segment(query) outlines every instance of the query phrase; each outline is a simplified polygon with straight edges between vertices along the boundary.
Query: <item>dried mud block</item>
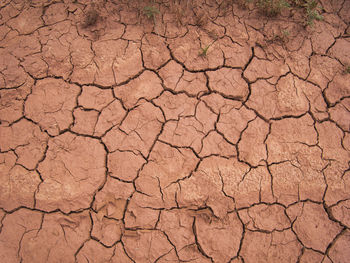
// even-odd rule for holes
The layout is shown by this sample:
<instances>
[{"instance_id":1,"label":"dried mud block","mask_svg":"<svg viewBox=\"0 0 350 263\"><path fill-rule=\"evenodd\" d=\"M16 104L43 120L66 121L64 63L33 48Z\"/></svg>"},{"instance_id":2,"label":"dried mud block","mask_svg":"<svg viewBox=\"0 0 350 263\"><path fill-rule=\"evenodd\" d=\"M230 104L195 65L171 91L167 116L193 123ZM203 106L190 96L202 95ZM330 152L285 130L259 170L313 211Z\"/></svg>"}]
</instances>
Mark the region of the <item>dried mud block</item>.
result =
<instances>
[{"instance_id":1,"label":"dried mud block","mask_svg":"<svg viewBox=\"0 0 350 263\"><path fill-rule=\"evenodd\" d=\"M155 70L159 68L168 61L171 57L164 38L154 34L147 34L143 36L141 49L145 68L149 68Z\"/></svg>"},{"instance_id":2,"label":"dried mud block","mask_svg":"<svg viewBox=\"0 0 350 263\"><path fill-rule=\"evenodd\" d=\"M47 9L45 11L45 15L44 13L43 19L46 25L49 25L57 23L62 21L66 19L68 15L68 13L67 6L63 3L54 3L56 4L49 5Z\"/></svg>"},{"instance_id":3,"label":"dried mud block","mask_svg":"<svg viewBox=\"0 0 350 263\"><path fill-rule=\"evenodd\" d=\"M245 70L244 75L250 82L254 82L258 79L271 79L274 83L281 76L286 74L289 70L287 65L282 61L271 61L254 57L253 59Z\"/></svg>"},{"instance_id":4,"label":"dried mud block","mask_svg":"<svg viewBox=\"0 0 350 263\"><path fill-rule=\"evenodd\" d=\"M311 71L308 77L308 80L317 85L322 89L322 91L327 88L328 84L334 79L337 74L343 71L343 68L341 64L335 59L333 59L327 56L316 55L311 57L310 61L310 65Z\"/></svg>"},{"instance_id":5,"label":"dried mud block","mask_svg":"<svg viewBox=\"0 0 350 263\"><path fill-rule=\"evenodd\" d=\"M311 200L321 202L327 186L322 172L323 167L319 165L322 163L320 150L316 155L308 153L301 161L300 164L291 162L284 162L280 164L271 165L270 169L273 180L273 189L274 195L280 203L287 205L291 204L300 200ZM313 163L314 159L319 158L319 163ZM325 168L326 163L323 162Z\"/></svg>"},{"instance_id":6,"label":"dried mud block","mask_svg":"<svg viewBox=\"0 0 350 263\"><path fill-rule=\"evenodd\" d=\"M73 127L72 125L71 131L75 132L79 134L89 135L93 135L96 125L99 113L97 111L93 110L83 110L80 108L76 108L73 112L74 120Z\"/></svg>"},{"instance_id":7,"label":"dried mud block","mask_svg":"<svg viewBox=\"0 0 350 263\"><path fill-rule=\"evenodd\" d=\"M239 141L238 146L239 158L253 166L256 166L260 164L263 164L267 157L267 153L266 149L265 140L269 132L269 124L259 118L256 118L248 123L247 128L243 131ZM251 150L254 149L254 151Z\"/></svg>"},{"instance_id":8,"label":"dried mud block","mask_svg":"<svg viewBox=\"0 0 350 263\"><path fill-rule=\"evenodd\" d=\"M117 243L115 247L114 254L112 258L111 257L111 262L114 263L131 263L135 261L132 261L126 253L125 253L123 245L121 243Z\"/></svg>"},{"instance_id":9,"label":"dried mud block","mask_svg":"<svg viewBox=\"0 0 350 263\"><path fill-rule=\"evenodd\" d=\"M334 161L324 170L324 174L327 181L327 190L324 199L326 204L329 206L336 204L341 200L346 200L350 198L350 173L348 170L349 166L347 162L342 163L340 162Z\"/></svg>"},{"instance_id":10,"label":"dried mud block","mask_svg":"<svg viewBox=\"0 0 350 263\"><path fill-rule=\"evenodd\" d=\"M259 80L251 85L251 95L248 100L247 105L255 110L267 119L278 118L285 116L299 116L307 112L309 108L309 103L304 93L300 84L298 86L295 82L299 80L291 74L288 75L279 79L277 85L272 85L264 80Z\"/></svg>"},{"instance_id":11,"label":"dried mud block","mask_svg":"<svg viewBox=\"0 0 350 263\"><path fill-rule=\"evenodd\" d=\"M160 210L156 209L157 207L153 208L153 207L143 207L144 202L143 198L144 196L143 194L135 193L129 202L125 213L124 220L126 228L139 229L154 229L156 225L159 218ZM159 202L161 199L159 197Z\"/></svg>"},{"instance_id":12,"label":"dried mud block","mask_svg":"<svg viewBox=\"0 0 350 263\"><path fill-rule=\"evenodd\" d=\"M48 74L50 75L64 77L62 78L67 79L71 74L74 68L70 60L70 48L69 43L61 43L64 42L54 39L49 39L42 48L42 57L48 66Z\"/></svg>"},{"instance_id":13,"label":"dried mud block","mask_svg":"<svg viewBox=\"0 0 350 263\"><path fill-rule=\"evenodd\" d=\"M332 214L333 217L344 225L348 227L350 226L350 215L349 211L350 207L350 200L340 200L338 204L330 208L330 210Z\"/></svg>"},{"instance_id":14,"label":"dried mud block","mask_svg":"<svg viewBox=\"0 0 350 263\"><path fill-rule=\"evenodd\" d=\"M315 263L322 262L323 256L324 255L319 252L317 252L311 249L304 249L302 256L300 258L300 263Z\"/></svg>"},{"instance_id":15,"label":"dried mud block","mask_svg":"<svg viewBox=\"0 0 350 263\"><path fill-rule=\"evenodd\" d=\"M299 255L301 252L302 245L298 242L297 238L292 231L289 229L281 232L277 231L271 233L253 232L248 229L245 234L240 253L241 257L243 258L245 263L251 263L255 262L258 258L266 260L266 262L286 262L290 263L297 262Z\"/></svg>"},{"instance_id":16,"label":"dried mud block","mask_svg":"<svg viewBox=\"0 0 350 263\"><path fill-rule=\"evenodd\" d=\"M339 224L335 222L330 220L327 214L322 205L317 204L309 202L305 202L300 205L294 205L287 209L287 213L290 218L294 221L292 228L295 233L304 246L308 247L320 252L324 253L329 245L333 240L340 232L342 228Z\"/></svg>"},{"instance_id":17,"label":"dried mud block","mask_svg":"<svg viewBox=\"0 0 350 263\"><path fill-rule=\"evenodd\" d=\"M132 152L124 151L116 151L108 154L108 170L111 176L125 181L132 181L138 176L139 172L143 166L147 162L143 157Z\"/></svg>"},{"instance_id":18,"label":"dried mud block","mask_svg":"<svg viewBox=\"0 0 350 263\"><path fill-rule=\"evenodd\" d=\"M311 55L313 50L312 48L311 41L309 40L304 39L303 41L302 39L302 45L299 49L291 51L290 50L290 54L287 55L286 60L287 65L290 67L291 72L292 72L301 78L306 79L311 70L310 68L309 59Z\"/></svg>"},{"instance_id":19,"label":"dried mud block","mask_svg":"<svg viewBox=\"0 0 350 263\"><path fill-rule=\"evenodd\" d=\"M116 57L122 57L122 55L126 50L128 45L127 41L119 40L116 41L112 40L105 41L99 41L93 43L92 48L96 58L95 60L96 68L93 72L94 74L94 83L98 85L107 86L116 85L118 81L115 74L116 70L114 64L118 62L116 62ZM134 64L133 69L138 68Z\"/></svg>"},{"instance_id":20,"label":"dried mud block","mask_svg":"<svg viewBox=\"0 0 350 263\"><path fill-rule=\"evenodd\" d=\"M329 84L327 88L325 90L325 95L328 101L333 104L339 101L343 98L349 96L350 96L350 87L345 83L350 83L350 74L343 74L339 73L335 75L335 76Z\"/></svg>"},{"instance_id":21,"label":"dried mud block","mask_svg":"<svg viewBox=\"0 0 350 263\"><path fill-rule=\"evenodd\" d=\"M24 101L30 92L31 92L31 88L34 83L33 79L28 78L26 82L18 88L14 89L4 89L0 90L0 125L7 126L12 123L20 119L23 115L23 109Z\"/></svg>"},{"instance_id":22,"label":"dried mud block","mask_svg":"<svg viewBox=\"0 0 350 263\"><path fill-rule=\"evenodd\" d=\"M159 137L159 139L172 145L180 147L190 147L197 153L201 152L202 146L202 140L209 131L214 129L214 125L217 117L202 101L196 106L196 113L195 117L184 117L177 121L169 121L165 124L162 132Z\"/></svg>"},{"instance_id":23,"label":"dried mud block","mask_svg":"<svg viewBox=\"0 0 350 263\"><path fill-rule=\"evenodd\" d=\"M313 119L308 115L304 115L303 117L297 118L284 118L284 119L272 122L271 126L271 130L266 141L268 154L268 163L274 163L283 161L292 160L296 158L298 154L298 150L304 148L310 147L317 144L317 133L315 128Z\"/></svg>"},{"instance_id":24,"label":"dried mud block","mask_svg":"<svg viewBox=\"0 0 350 263\"><path fill-rule=\"evenodd\" d=\"M207 72L209 79L209 86L212 90L222 94L227 98L232 98L244 101L247 97L249 92L248 85L242 77L242 71L238 69L222 68L215 71L211 71Z\"/></svg>"},{"instance_id":25,"label":"dried mud block","mask_svg":"<svg viewBox=\"0 0 350 263\"><path fill-rule=\"evenodd\" d=\"M116 83L116 84L120 84L138 75L143 69L141 53L139 44L133 42L129 42L123 51L122 49L115 57L111 57L114 59L112 66Z\"/></svg>"},{"instance_id":26,"label":"dried mud block","mask_svg":"<svg viewBox=\"0 0 350 263\"><path fill-rule=\"evenodd\" d=\"M348 39L346 38L338 38L335 43L331 48L329 51L329 53L337 59L344 65L350 65L350 43Z\"/></svg>"},{"instance_id":27,"label":"dried mud block","mask_svg":"<svg viewBox=\"0 0 350 263\"><path fill-rule=\"evenodd\" d=\"M166 92L161 93L163 94L154 100L153 100L155 104L162 108L163 111L165 116L166 120L179 120L180 117L186 117L193 116L195 113L195 109L198 102L198 100L194 98L190 97L183 93L175 95L168 91L164 91Z\"/></svg>"},{"instance_id":28,"label":"dried mud block","mask_svg":"<svg viewBox=\"0 0 350 263\"><path fill-rule=\"evenodd\" d=\"M106 153L104 147L98 140L86 137L77 136L67 132L67 133L56 137L49 140L47 153L45 159L39 165L38 170L43 178L43 182L40 186L36 196L37 202L37 208L47 211L51 211L58 209L66 213L82 209L89 207L96 191L102 185L105 180L106 172L105 162L106 158Z\"/></svg>"},{"instance_id":29,"label":"dried mud block","mask_svg":"<svg viewBox=\"0 0 350 263\"><path fill-rule=\"evenodd\" d=\"M332 260L333 262L346 263L348 260L350 256L350 231L347 229L342 233L331 247L329 251L329 256Z\"/></svg>"},{"instance_id":30,"label":"dried mud block","mask_svg":"<svg viewBox=\"0 0 350 263\"><path fill-rule=\"evenodd\" d=\"M210 207L213 211L214 215L220 218L224 218L227 214L229 212L233 210L234 204L233 199L225 195L223 188L225 187L225 176L228 176L228 168L232 168L232 159L225 159L218 157L210 157L205 159L201 163L196 171L188 178L179 182L181 191L177 192L177 200L180 207L195 208L206 206Z\"/></svg>"},{"instance_id":31,"label":"dried mud block","mask_svg":"<svg viewBox=\"0 0 350 263\"><path fill-rule=\"evenodd\" d=\"M23 240L28 238L26 236L31 236L39 233L39 229L41 228L41 224L43 215L39 212L26 209L21 209L6 216L2 221L3 226L1 230L0 237L0 255L2 259L5 259L9 262L20 262L22 255L21 249L22 250L24 246Z\"/></svg>"},{"instance_id":32,"label":"dried mud block","mask_svg":"<svg viewBox=\"0 0 350 263\"><path fill-rule=\"evenodd\" d=\"M203 72L193 73L184 70L183 66L172 60L159 70L159 74L163 81L165 87L172 90L176 92L180 92L182 91L193 96L196 96L201 93L208 91L206 84L207 80Z\"/></svg>"},{"instance_id":33,"label":"dried mud block","mask_svg":"<svg viewBox=\"0 0 350 263\"><path fill-rule=\"evenodd\" d=\"M230 157L237 156L236 146L230 143L220 134L215 131L210 131L208 135L202 139L202 148L199 154L200 157L204 157L212 155L217 155L221 156Z\"/></svg>"},{"instance_id":34,"label":"dried mud block","mask_svg":"<svg viewBox=\"0 0 350 263\"><path fill-rule=\"evenodd\" d=\"M350 132L350 100L349 98L345 98L347 99L344 99L339 103L335 105L335 107L329 109L330 117L330 118L334 121L345 131Z\"/></svg>"},{"instance_id":35,"label":"dried mud block","mask_svg":"<svg viewBox=\"0 0 350 263\"><path fill-rule=\"evenodd\" d=\"M157 142L153 148L148 160L147 164L143 167L139 174L139 176L135 182L138 187L138 180L142 179L142 177L156 177L159 184L157 183L156 187L160 187L162 189L166 188L172 184L190 175L195 169L199 161L195 154L189 149L172 147L168 145L163 143ZM139 185L139 189L144 193L152 194L153 193L143 189L143 185Z\"/></svg>"},{"instance_id":36,"label":"dried mud block","mask_svg":"<svg viewBox=\"0 0 350 263\"><path fill-rule=\"evenodd\" d=\"M87 109L94 109L98 111L101 111L114 101L112 90L113 89L101 89L97 87L93 86L83 86L82 89L82 93L79 95L78 100L78 104L84 108Z\"/></svg>"},{"instance_id":37,"label":"dried mud block","mask_svg":"<svg viewBox=\"0 0 350 263\"><path fill-rule=\"evenodd\" d=\"M239 211L239 215L242 221L246 228L252 231L267 231L271 232L276 231L282 231L290 227L291 222L287 216L286 216L284 207L280 205L276 204L270 205L263 204L259 204L252 207Z\"/></svg>"},{"instance_id":38,"label":"dried mud block","mask_svg":"<svg viewBox=\"0 0 350 263\"><path fill-rule=\"evenodd\" d=\"M232 67L238 67L243 69L246 66L250 59L252 55L252 51L251 47L247 44L246 43L242 43L238 44L239 43L232 42L232 40L225 37L219 40L218 41L219 47L222 51L224 55L225 59L225 66ZM226 35L228 32L227 30Z\"/></svg>"},{"instance_id":39,"label":"dried mud block","mask_svg":"<svg viewBox=\"0 0 350 263\"><path fill-rule=\"evenodd\" d=\"M257 203L261 202L265 202L270 203L275 201L272 190L271 176L265 166L260 166L256 168L250 169L248 165L234 160L230 165L228 170L224 170L221 172L223 180L223 190L226 194L234 199L236 208L240 208L250 206Z\"/></svg>"},{"instance_id":40,"label":"dried mud block","mask_svg":"<svg viewBox=\"0 0 350 263\"><path fill-rule=\"evenodd\" d=\"M93 135L96 136L104 136L106 132L107 132L113 127L117 127L123 120L126 115L126 112L121 103L119 100L115 99L114 101L109 104L104 108L102 110L98 117L98 119L95 126Z\"/></svg>"},{"instance_id":41,"label":"dried mud block","mask_svg":"<svg viewBox=\"0 0 350 263\"><path fill-rule=\"evenodd\" d=\"M28 34L32 33L43 25L43 21L41 18L42 12L42 8L34 8L30 8L24 9L19 15L12 19L7 22L8 25L19 32L21 34Z\"/></svg>"},{"instance_id":42,"label":"dried mud block","mask_svg":"<svg viewBox=\"0 0 350 263\"><path fill-rule=\"evenodd\" d=\"M189 245L178 251L179 259L186 262L201 263L209 263L213 261L208 257L203 255L204 254L200 251L199 250L198 246L194 243L194 244Z\"/></svg>"},{"instance_id":43,"label":"dried mud block","mask_svg":"<svg viewBox=\"0 0 350 263\"><path fill-rule=\"evenodd\" d=\"M343 133L341 129L339 129L335 123L328 121L326 122L318 123L317 122L315 126L318 132L319 141L318 145L323 149L322 156L325 159L330 159L345 163L349 161L350 157L350 152L345 150L342 144Z\"/></svg>"},{"instance_id":44,"label":"dried mud block","mask_svg":"<svg viewBox=\"0 0 350 263\"><path fill-rule=\"evenodd\" d=\"M7 151L12 150L16 153L17 157L16 163L22 165L28 169L34 169L37 165L39 161L43 158L46 150L48 138L47 134L41 131L39 127L26 119L22 119L11 126L0 126L0 147L1 151Z\"/></svg>"},{"instance_id":45,"label":"dried mud block","mask_svg":"<svg viewBox=\"0 0 350 263\"><path fill-rule=\"evenodd\" d=\"M218 121L216 125L217 130L232 144L237 144L240 138L243 131L247 126L249 121L253 120L256 116L254 112L244 107L237 108L230 106L232 105L228 105L221 109L221 112Z\"/></svg>"},{"instance_id":46,"label":"dried mud block","mask_svg":"<svg viewBox=\"0 0 350 263\"><path fill-rule=\"evenodd\" d=\"M242 106L242 102L236 100L228 99L225 98L221 95L217 93L210 93L212 94L205 95L201 97L201 99L209 109L213 112L218 115L221 113L225 114L226 113L231 109L235 108L235 109L239 110Z\"/></svg>"},{"instance_id":47,"label":"dried mud block","mask_svg":"<svg viewBox=\"0 0 350 263\"><path fill-rule=\"evenodd\" d=\"M198 242L205 254L209 256L215 262L229 262L230 259L236 256L240 247L243 231L243 226L236 213L229 213L225 218L221 219L212 218L209 216L201 215L197 216L194 224L195 230L197 236Z\"/></svg>"},{"instance_id":48,"label":"dried mud block","mask_svg":"<svg viewBox=\"0 0 350 263\"><path fill-rule=\"evenodd\" d=\"M100 243L94 240L88 240L79 251L76 256L76 262L79 263L95 262L98 263L110 262L112 257L114 256L114 249L112 248L108 248L104 246Z\"/></svg>"},{"instance_id":49,"label":"dried mud block","mask_svg":"<svg viewBox=\"0 0 350 263\"><path fill-rule=\"evenodd\" d=\"M12 152L8 152L6 153L0 153L0 207L9 211L17 208L23 206L31 208L34 208L34 196L39 184L41 182L39 174L35 171L30 171L26 169L22 166L16 164L16 155Z\"/></svg>"},{"instance_id":50,"label":"dried mud block","mask_svg":"<svg viewBox=\"0 0 350 263\"><path fill-rule=\"evenodd\" d=\"M54 136L59 134L62 131L69 128L73 121L73 115L72 113L73 109L76 105L76 99L80 91L79 87L73 84L69 84L60 79L48 78L47 79L39 80L33 88L31 93L25 103L25 116L29 118L40 125L42 129L46 130L49 134Z\"/></svg>"},{"instance_id":51,"label":"dried mud block","mask_svg":"<svg viewBox=\"0 0 350 263\"><path fill-rule=\"evenodd\" d=\"M43 215L42 223L40 231L31 231L23 237L21 244L20 256L24 262L58 262L63 261L74 262L76 252L89 237L89 233L91 225L90 218L88 212L86 211L80 213L67 215L58 212Z\"/></svg>"},{"instance_id":52,"label":"dried mud block","mask_svg":"<svg viewBox=\"0 0 350 263\"><path fill-rule=\"evenodd\" d=\"M92 206L94 210L98 212L99 216L105 216L113 219L120 220L123 218L127 203L127 201L130 197L134 191L134 187L133 187L132 183L125 183L110 177L108 177L106 182L102 189L96 193L94 202Z\"/></svg>"},{"instance_id":53,"label":"dried mud block","mask_svg":"<svg viewBox=\"0 0 350 263\"><path fill-rule=\"evenodd\" d=\"M138 106L131 110L123 121L120 127L115 127L108 132L103 138L103 141L106 145L109 151L121 150L122 151L133 151L136 155L141 153L144 157L148 155L151 147L158 136L161 130L164 118L159 108L148 102L142 102Z\"/></svg>"},{"instance_id":54,"label":"dried mud block","mask_svg":"<svg viewBox=\"0 0 350 263\"><path fill-rule=\"evenodd\" d=\"M92 214L93 222L93 228L91 234L94 238L98 239L103 245L107 246L111 246L120 240L123 230L123 225L122 221L118 221L113 219L106 218L103 213L101 214L97 213L97 214L93 213L95 214Z\"/></svg>"},{"instance_id":55,"label":"dried mud block","mask_svg":"<svg viewBox=\"0 0 350 263\"><path fill-rule=\"evenodd\" d=\"M141 99L151 100L156 97L160 95L163 90L161 81L155 73L151 71L145 71L137 78L132 80L126 84L121 86L114 87L114 92L115 96L119 98L128 109L133 108L138 102Z\"/></svg>"},{"instance_id":56,"label":"dried mud block","mask_svg":"<svg viewBox=\"0 0 350 263\"><path fill-rule=\"evenodd\" d=\"M167 238L161 231L157 230L139 230L135 231L129 231L124 234L122 239L125 249L127 253L134 261L139 262L143 262L148 263L155 262L155 260L169 253L173 248L167 239Z\"/></svg>"},{"instance_id":57,"label":"dried mud block","mask_svg":"<svg viewBox=\"0 0 350 263\"><path fill-rule=\"evenodd\" d=\"M2 73L0 76L0 87L7 89L12 88L18 87L22 85L27 82L29 77L25 71L24 72L23 68L19 67L20 61L17 59L12 55L6 51L2 49L1 49L0 53L0 57L2 58L0 61L0 72Z\"/></svg>"},{"instance_id":58,"label":"dried mud block","mask_svg":"<svg viewBox=\"0 0 350 263\"><path fill-rule=\"evenodd\" d=\"M164 232L168 237L171 242L177 249L177 251L181 251L192 244L195 244L195 237L192 228L194 220L194 216L187 211L179 209L174 210L165 210L161 212L157 228Z\"/></svg>"}]
</instances>

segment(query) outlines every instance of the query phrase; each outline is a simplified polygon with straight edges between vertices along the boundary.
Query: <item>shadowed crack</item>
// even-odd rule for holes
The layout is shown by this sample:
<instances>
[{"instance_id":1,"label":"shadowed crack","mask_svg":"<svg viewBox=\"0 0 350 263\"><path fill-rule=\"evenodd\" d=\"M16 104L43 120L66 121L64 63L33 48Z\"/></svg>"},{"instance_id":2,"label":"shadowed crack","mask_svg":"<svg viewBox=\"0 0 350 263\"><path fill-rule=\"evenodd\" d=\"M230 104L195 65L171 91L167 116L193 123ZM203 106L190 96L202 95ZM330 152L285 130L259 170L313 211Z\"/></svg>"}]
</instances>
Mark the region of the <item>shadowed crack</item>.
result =
<instances>
[{"instance_id":1,"label":"shadowed crack","mask_svg":"<svg viewBox=\"0 0 350 263\"><path fill-rule=\"evenodd\" d=\"M202 255L209 259L210 259L211 262L214 262L212 258L207 255L201 246L198 240L197 232L196 227L196 217L194 217L192 226L192 230L195 237L195 241L198 248L198 249Z\"/></svg>"}]
</instances>

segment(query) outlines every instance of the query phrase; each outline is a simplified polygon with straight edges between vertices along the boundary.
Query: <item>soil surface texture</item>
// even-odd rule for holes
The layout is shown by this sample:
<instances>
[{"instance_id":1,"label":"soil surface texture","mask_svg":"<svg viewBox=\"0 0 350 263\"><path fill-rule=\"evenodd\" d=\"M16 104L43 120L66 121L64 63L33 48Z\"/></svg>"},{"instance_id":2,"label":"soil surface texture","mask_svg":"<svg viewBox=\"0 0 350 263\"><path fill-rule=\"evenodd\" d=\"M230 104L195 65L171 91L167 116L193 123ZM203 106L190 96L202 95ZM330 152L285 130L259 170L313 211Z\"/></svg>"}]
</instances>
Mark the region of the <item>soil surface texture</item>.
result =
<instances>
[{"instance_id":1,"label":"soil surface texture","mask_svg":"<svg viewBox=\"0 0 350 263\"><path fill-rule=\"evenodd\" d=\"M306 9L295 6L283 9L274 17L267 16L253 3L232 0L154 1L128 0L2 0L0 4L0 261L4 263L89 263L178 263L255 263L259 262L278 263L350 263L350 0L323 0L319 2L322 19L306 22Z\"/></svg>"}]
</instances>

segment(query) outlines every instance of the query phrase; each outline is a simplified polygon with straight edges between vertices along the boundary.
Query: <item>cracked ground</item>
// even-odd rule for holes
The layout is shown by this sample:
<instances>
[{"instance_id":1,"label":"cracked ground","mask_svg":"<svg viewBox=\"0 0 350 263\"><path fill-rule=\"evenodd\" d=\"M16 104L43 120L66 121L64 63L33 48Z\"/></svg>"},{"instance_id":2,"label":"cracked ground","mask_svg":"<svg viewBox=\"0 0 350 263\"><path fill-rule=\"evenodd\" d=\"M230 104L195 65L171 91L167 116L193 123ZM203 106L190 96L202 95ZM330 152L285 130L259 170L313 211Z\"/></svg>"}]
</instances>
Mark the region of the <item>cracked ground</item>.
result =
<instances>
[{"instance_id":1,"label":"cracked ground","mask_svg":"<svg viewBox=\"0 0 350 263\"><path fill-rule=\"evenodd\" d=\"M0 256L3 263L22 262L108 262L115 263L146 262L237 263L260 262L349 263L350 257L350 75L345 69L350 63L350 0L321 0L323 19L305 27L304 10L296 8L285 10L275 18L268 18L250 4L245 9L235 1L221 0L175 1L101 1L93 3L87 1L3 0L0 5ZM160 10L149 18L143 13L144 7L151 4Z\"/></svg>"}]
</instances>

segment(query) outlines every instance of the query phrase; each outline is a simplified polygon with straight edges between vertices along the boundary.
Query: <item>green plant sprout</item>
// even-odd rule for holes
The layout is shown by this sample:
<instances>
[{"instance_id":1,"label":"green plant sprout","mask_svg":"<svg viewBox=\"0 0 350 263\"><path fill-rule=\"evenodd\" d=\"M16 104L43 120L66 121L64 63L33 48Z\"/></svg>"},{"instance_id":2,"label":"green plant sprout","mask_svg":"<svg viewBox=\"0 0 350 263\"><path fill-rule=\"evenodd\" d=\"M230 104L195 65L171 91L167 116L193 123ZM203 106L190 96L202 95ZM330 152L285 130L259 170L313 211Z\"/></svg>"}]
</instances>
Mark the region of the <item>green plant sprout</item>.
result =
<instances>
[{"instance_id":1,"label":"green plant sprout","mask_svg":"<svg viewBox=\"0 0 350 263\"><path fill-rule=\"evenodd\" d=\"M282 9L289 8L290 8L290 4L285 0L258 0L257 4L258 6L266 15L271 16L275 16L280 13Z\"/></svg>"},{"instance_id":2,"label":"green plant sprout","mask_svg":"<svg viewBox=\"0 0 350 263\"><path fill-rule=\"evenodd\" d=\"M161 12L155 7L153 6L145 6L143 10L144 14L148 17L147 18L151 19L151 18L155 19L155 16Z\"/></svg>"},{"instance_id":3,"label":"green plant sprout","mask_svg":"<svg viewBox=\"0 0 350 263\"><path fill-rule=\"evenodd\" d=\"M288 40L288 36L289 38L290 32L286 29L282 29L279 35L275 35L275 36L274 40L279 41L283 43L287 42Z\"/></svg>"},{"instance_id":4,"label":"green plant sprout","mask_svg":"<svg viewBox=\"0 0 350 263\"><path fill-rule=\"evenodd\" d=\"M199 56L204 57L208 56L207 55L208 50L210 46L211 45L206 45L208 46L202 47L200 48L199 52Z\"/></svg>"},{"instance_id":5,"label":"green plant sprout","mask_svg":"<svg viewBox=\"0 0 350 263\"><path fill-rule=\"evenodd\" d=\"M281 31L281 32L283 36L284 37L288 37L290 34L290 32L286 29L284 30Z\"/></svg>"},{"instance_id":6,"label":"green plant sprout","mask_svg":"<svg viewBox=\"0 0 350 263\"><path fill-rule=\"evenodd\" d=\"M318 9L320 9L319 5L318 7L318 2L315 0L309 0L303 5L306 10L307 18L307 24L309 25L313 25L314 21L313 23L314 20L319 20L317 21L323 20L323 16L321 15L320 14Z\"/></svg>"}]
</instances>

